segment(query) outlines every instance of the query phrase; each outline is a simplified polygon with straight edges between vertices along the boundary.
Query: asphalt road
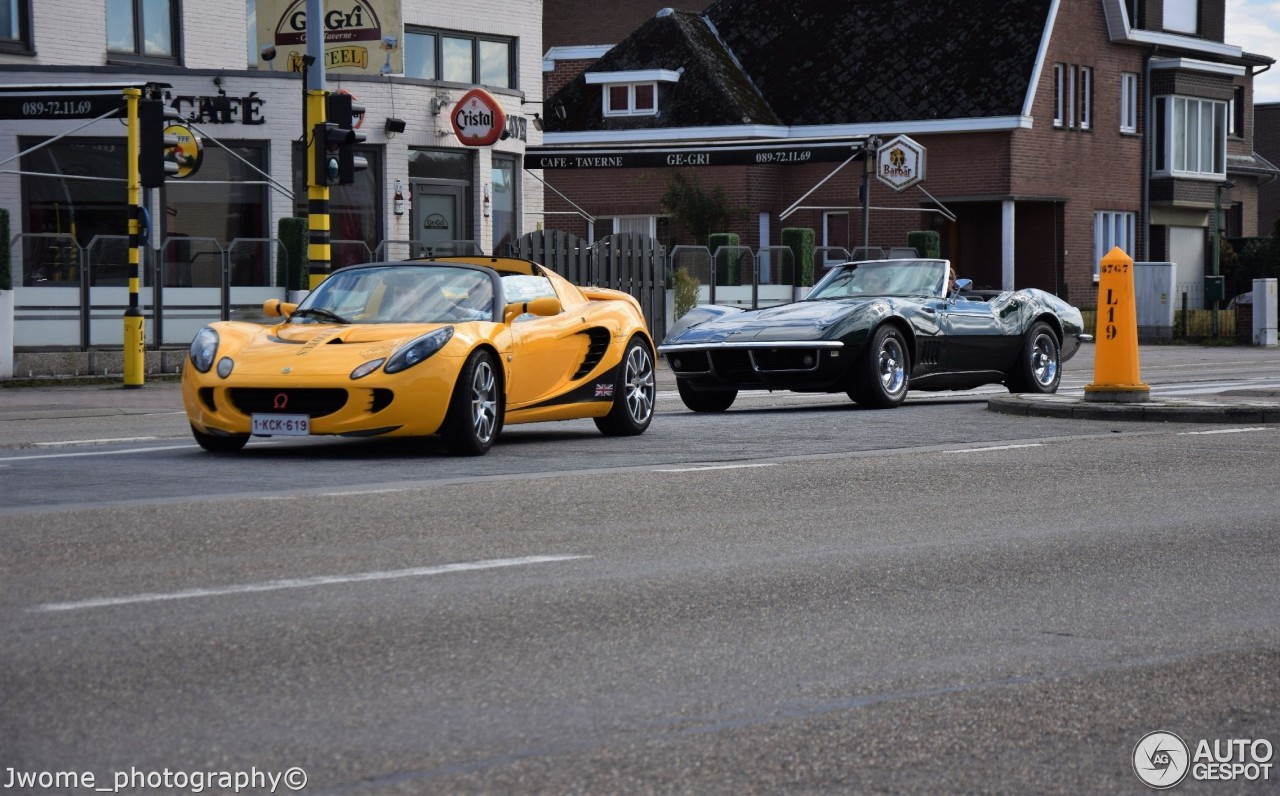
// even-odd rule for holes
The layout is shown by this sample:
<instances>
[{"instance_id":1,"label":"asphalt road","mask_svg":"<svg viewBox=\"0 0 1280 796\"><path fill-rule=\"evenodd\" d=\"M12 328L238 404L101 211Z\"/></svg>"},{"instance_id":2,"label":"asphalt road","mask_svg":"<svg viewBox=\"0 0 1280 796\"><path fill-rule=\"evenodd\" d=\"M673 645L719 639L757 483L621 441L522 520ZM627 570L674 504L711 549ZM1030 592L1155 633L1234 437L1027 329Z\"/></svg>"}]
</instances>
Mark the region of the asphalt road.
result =
<instances>
[{"instance_id":1,"label":"asphalt road","mask_svg":"<svg viewBox=\"0 0 1280 796\"><path fill-rule=\"evenodd\" d=\"M722 418L692 416L666 391L651 432L635 440L604 440L590 423L513 428L486 458L454 460L433 446L344 441L254 442L237 458L201 454L169 406L57 419L56 395L25 411L0 394L0 532L0 789L21 772L92 772L109 789L118 774L305 771L308 793L1145 793L1130 760L1143 734L1167 729L1189 741L1263 738L1280 747L1280 552L1276 551L1280 428L1099 422L996 416L975 393L915 397L901 410L871 413L834 397L750 395ZM1280 379L1280 364L1256 349L1195 349L1167 355L1162 348L1145 360L1143 376L1156 390L1196 392ZM1182 782L1176 793L1273 793L1270 782ZM1066 390L1088 382L1089 368L1068 363ZM17 787L13 792L91 792Z\"/></svg>"}]
</instances>

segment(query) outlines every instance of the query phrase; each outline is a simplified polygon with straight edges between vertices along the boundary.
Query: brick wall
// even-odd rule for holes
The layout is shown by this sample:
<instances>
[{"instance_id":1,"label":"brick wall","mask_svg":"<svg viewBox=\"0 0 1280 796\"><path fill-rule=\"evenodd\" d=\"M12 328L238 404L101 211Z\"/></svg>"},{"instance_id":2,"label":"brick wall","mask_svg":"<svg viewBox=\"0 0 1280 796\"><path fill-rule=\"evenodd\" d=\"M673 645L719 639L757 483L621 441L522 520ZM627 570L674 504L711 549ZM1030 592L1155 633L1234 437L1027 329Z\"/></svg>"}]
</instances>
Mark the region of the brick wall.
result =
<instances>
[{"instance_id":1,"label":"brick wall","mask_svg":"<svg viewBox=\"0 0 1280 796\"><path fill-rule=\"evenodd\" d=\"M1280 103L1269 103L1254 106L1254 150L1274 165L1280 166ZM1277 220L1280 220L1280 180L1274 180L1258 188L1257 235L1271 235Z\"/></svg>"}]
</instances>

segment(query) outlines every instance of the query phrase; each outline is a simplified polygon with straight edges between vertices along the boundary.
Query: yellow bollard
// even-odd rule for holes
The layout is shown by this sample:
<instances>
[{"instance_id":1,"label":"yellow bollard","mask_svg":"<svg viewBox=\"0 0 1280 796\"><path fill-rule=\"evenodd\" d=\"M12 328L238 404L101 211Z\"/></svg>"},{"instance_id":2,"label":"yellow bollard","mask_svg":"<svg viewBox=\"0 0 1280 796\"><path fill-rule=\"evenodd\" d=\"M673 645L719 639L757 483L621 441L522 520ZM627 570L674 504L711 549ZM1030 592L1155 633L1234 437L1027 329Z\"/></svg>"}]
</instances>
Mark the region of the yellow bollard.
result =
<instances>
[{"instance_id":1,"label":"yellow bollard","mask_svg":"<svg viewBox=\"0 0 1280 796\"><path fill-rule=\"evenodd\" d=\"M1111 402L1144 402L1149 400L1150 387L1140 380L1133 259L1116 246L1100 260L1099 294L1097 316L1094 381L1084 388L1086 401Z\"/></svg>"},{"instance_id":2,"label":"yellow bollard","mask_svg":"<svg viewBox=\"0 0 1280 796\"><path fill-rule=\"evenodd\" d=\"M123 356L124 374L123 387L128 388L142 387L145 380L145 354L144 315L134 307L126 310L124 321L124 343Z\"/></svg>"}]
</instances>

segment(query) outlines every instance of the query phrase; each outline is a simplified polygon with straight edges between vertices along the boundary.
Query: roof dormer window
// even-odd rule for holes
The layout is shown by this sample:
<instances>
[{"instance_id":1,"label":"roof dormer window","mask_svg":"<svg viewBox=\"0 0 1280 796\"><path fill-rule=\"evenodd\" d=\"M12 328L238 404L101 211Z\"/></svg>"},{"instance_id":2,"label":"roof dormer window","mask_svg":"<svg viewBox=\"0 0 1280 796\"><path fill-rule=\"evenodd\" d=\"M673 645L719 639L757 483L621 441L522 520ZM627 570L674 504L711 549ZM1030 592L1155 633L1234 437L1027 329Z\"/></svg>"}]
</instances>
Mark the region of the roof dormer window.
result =
<instances>
[{"instance_id":1,"label":"roof dormer window","mask_svg":"<svg viewBox=\"0 0 1280 796\"><path fill-rule=\"evenodd\" d=\"M607 117L630 116L652 116L658 113L658 84L663 82L670 83L678 82L682 71L658 70L640 70L627 72L607 72L587 73L585 77L588 84L602 85L602 114Z\"/></svg>"}]
</instances>

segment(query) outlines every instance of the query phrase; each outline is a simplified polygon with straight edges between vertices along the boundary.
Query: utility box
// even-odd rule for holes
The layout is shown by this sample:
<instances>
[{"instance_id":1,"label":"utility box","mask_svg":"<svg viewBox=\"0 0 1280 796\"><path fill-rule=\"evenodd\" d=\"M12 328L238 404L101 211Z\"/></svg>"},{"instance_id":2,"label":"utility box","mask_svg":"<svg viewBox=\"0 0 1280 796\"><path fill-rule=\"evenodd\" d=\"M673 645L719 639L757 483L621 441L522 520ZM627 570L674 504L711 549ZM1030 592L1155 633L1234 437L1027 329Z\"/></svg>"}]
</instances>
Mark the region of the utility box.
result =
<instances>
[{"instance_id":1,"label":"utility box","mask_svg":"<svg viewBox=\"0 0 1280 796\"><path fill-rule=\"evenodd\" d=\"M1221 275L1206 275L1204 278L1204 301L1207 306L1210 302L1221 301L1225 298L1225 278Z\"/></svg>"},{"instance_id":2,"label":"utility box","mask_svg":"<svg viewBox=\"0 0 1280 796\"><path fill-rule=\"evenodd\" d=\"M1253 279L1253 340L1255 345L1269 347L1277 347L1277 278Z\"/></svg>"},{"instance_id":3,"label":"utility box","mask_svg":"<svg viewBox=\"0 0 1280 796\"><path fill-rule=\"evenodd\" d=\"M1140 342L1169 342L1173 336L1176 287L1176 265L1170 262L1135 262L1134 267L1134 283L1138 338Z\"/></svg>"}]
</instances>

